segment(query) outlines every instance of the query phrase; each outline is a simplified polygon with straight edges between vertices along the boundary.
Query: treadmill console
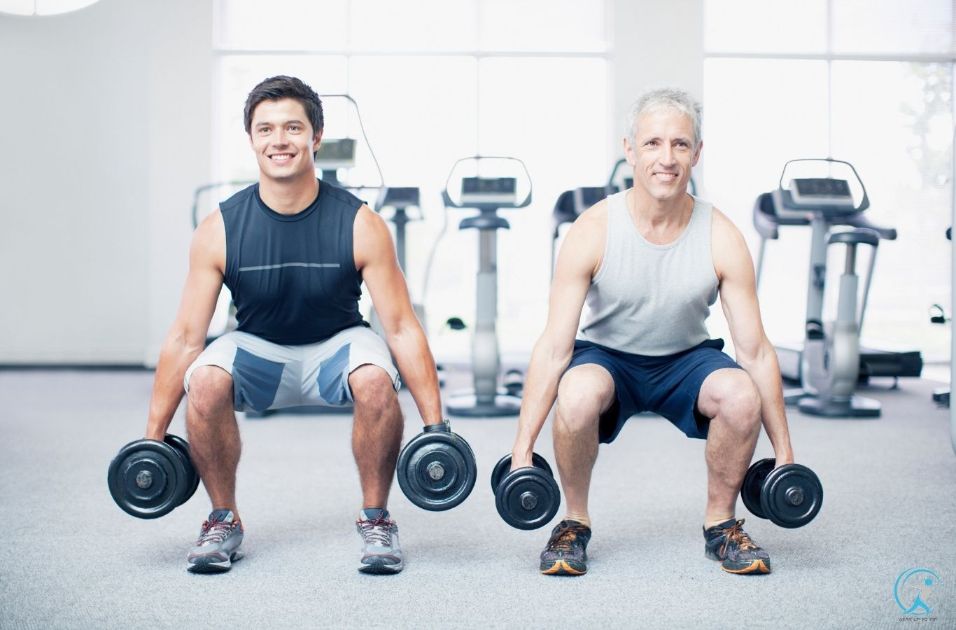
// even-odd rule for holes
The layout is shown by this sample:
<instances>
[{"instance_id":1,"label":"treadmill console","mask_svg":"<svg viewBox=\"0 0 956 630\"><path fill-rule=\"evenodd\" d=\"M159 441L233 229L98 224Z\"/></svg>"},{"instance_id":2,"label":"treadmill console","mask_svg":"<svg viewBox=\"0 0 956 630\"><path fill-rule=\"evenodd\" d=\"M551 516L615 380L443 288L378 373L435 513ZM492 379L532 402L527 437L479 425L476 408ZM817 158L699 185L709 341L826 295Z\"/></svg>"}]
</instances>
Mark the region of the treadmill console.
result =
<instances>
[{"instance_id":1,"label":"treadmill console","mask_svg":"<svg viewBox=\"0 0 956 630\"><path fill-rule=\"evenodd\" d=\"M461 204L466 206L472 204L501 204L501 207L515 207L517 203L517 179L510 177L489 178L475 177L463 177L462 181L461 196Z\"/></svg>"},{"instance_id":2,"label":"treadmill console","mask_svg":"<svg viewBox=\"0 0 956 630\"><path fill-rule=\"evenodd\" d=\"M799 178L791 180L791 198L795 205L807 208L814 208L822 206L838 208L851 209L855 207L849 184L846 180L826 178Z\"/></svg>"},{"instance_id":3,"label":"treadmill console","mask_svg":"<svg viewBox=\"0 0 956 630\"><path fill-rule=\"evenodd\" d=\"M316 167L322 170L332 170L340 168L352 168L355 166L356 144L356 140L352 138L342 138L338 139L326 139L322 140L316 153L314 161Z\"/></svg>"},{"instance_id":4,"label":"treadmill console","mask_svg":"<svg viewBox=\"0 0 956 630\"><path fill-rule=\"evenodd\" d=\"M412 206L420 207L420 189L417 187L386 187L381 206L385 207L404 208Z\"/></svg>"}]
</instances>

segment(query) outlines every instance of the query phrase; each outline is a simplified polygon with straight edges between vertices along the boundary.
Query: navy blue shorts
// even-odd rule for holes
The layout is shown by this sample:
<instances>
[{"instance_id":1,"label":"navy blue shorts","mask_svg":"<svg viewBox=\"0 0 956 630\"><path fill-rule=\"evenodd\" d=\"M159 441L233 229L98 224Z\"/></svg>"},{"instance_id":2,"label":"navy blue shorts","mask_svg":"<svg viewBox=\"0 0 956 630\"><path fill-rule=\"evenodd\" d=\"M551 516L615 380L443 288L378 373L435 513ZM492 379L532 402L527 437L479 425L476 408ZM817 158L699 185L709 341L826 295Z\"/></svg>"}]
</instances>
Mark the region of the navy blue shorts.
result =
<instances>
[{"instance_id":1,"label":"navy blue shorts","mask_svg":"<svg viewBox=\"0 0 956 630\"><path fill-rule=\"evenodd\" d=\"M725 342L721 339L711 339L687 350L672 355L649 356L626 353L586 341L576 340L572 359L567 369L586 364L596 364L606 369L613 378L615 389L615 403L600 417L599 437L600 443L610 443L615 439L626 421L636 413L650 411L666 418L690 438L706 439L710 420L699 413L697 406L697 400L702 385L707 376L716 370L726 368L743 369L722 350Z\"/></svg>"}]
</instances>

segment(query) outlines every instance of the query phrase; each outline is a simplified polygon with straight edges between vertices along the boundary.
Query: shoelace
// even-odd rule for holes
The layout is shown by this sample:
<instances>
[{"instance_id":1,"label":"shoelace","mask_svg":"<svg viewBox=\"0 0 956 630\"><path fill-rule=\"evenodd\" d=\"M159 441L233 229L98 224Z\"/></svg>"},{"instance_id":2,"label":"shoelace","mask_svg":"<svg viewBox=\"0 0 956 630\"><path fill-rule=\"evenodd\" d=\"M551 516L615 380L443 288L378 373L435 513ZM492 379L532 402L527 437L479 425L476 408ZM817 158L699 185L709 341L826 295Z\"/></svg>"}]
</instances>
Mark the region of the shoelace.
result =
<instances>
[{"instance_id":1,"label":"shoelace","mask_svg":"<svg viewBox=\"0 0 956 630\"><path fill-rule=\"evenodd\" d=\"M236 525L236 523L228 523L224 521L213 521L215 522L204 521L201 530L200 536L197 542L197 547L206 544L221 543Z\"/></svg>"},{"instance_id":2,"label":"shoelace","mask_svg":"<svg viewBox=\"0 0 956 630\"><path fill-rule=\"evenodd\" d=\"M740 550L750 550L758 548L750 538L748 534L741 529L746 519L741 519L736 521L734 525L727 529L725 534L726 538L722 548L725 552L727 545L731 542L735 542Z\"/></svg>"},{"instance_id":3,"label":"shoelace","mask_svg":"<svg viewBox=\"0 0 956 630\"><path fill-rule=\"evenodd\" d=\"M558 537L550 542L548 547L549 551L571 552L571 543L575 541L577 537L577 532L573 529L566 529L560 533Z\"/></svg>"},{"instance_id":4,"label":"shoelace","mask_svg":"<svg viewBox=\"0 0 956 630\"><path fill-rule=\"evenodd\" d=\"M391 535L390 530L392 523L389 519L382 517L374 519L366 520L359 519L357 523L362 531L364 540L368 543L379 546L386 547L391 546Z\"/></svg>"}]
</instances>

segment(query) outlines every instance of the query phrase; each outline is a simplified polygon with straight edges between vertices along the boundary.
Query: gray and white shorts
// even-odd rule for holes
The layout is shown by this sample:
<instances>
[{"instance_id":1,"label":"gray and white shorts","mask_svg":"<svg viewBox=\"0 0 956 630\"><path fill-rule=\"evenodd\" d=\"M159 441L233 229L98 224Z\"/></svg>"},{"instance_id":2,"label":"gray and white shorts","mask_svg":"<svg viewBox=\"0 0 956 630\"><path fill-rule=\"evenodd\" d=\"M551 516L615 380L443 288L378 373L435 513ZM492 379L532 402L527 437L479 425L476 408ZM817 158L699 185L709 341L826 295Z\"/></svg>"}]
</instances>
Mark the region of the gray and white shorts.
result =
<instances>
[{"instance_id":1,"label":"gray and white shorts","mask_svg":"<svg viewBox=\"0 0 956 630\"><path fill-rule=\"evenodd\" d=\"M354 401L348 382L348 375L359 367L369 364L379 366L387 372L396 390L400 387L399 375L384 340L367 327L357 326L342 331L322 342L303 345L279 345L247 333L232 331L220 337L207 347L187 369L183 385L188 395L190 377L197 368L203 366L218 366L232 376L235 410L263 411L298 406L347 406Z\"/></svg>"}]
</instances>

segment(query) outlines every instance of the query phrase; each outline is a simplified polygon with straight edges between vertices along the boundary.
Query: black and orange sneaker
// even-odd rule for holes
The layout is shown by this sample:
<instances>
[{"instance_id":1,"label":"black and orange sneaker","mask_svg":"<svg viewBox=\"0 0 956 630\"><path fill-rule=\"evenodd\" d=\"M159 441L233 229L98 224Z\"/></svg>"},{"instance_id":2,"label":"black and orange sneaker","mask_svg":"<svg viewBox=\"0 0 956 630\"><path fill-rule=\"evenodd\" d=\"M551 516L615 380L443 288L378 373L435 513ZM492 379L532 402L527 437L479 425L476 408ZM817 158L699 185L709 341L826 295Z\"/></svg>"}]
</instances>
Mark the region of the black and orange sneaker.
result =
<instances>
[{"instance_id":1,"label":"black and orange sneaker","mask_svg":"<svg viewBox=\"0 0 956 630\"><path fill-rule=\"evenodd\" d=\"M542 574L576 576L585 574L587 570L587 557L586 548L591 536L591 528L577 521L571 520L563 520L553 529L549 540L540 557L540 570Z\"/></svg>"},{"instance_id":2,"label":"black and orange sneaker","mask_svg":"<svg viewBox=\"0 0 956 630\"><path fill-rule=\"evenodd\" d=\"M769 574L771 570L769 554L754 543L750 537L742 528L744 520L730 519L724 522L704 530L705 544L705 555L710 559L722 562L721 567L724 571L736 574Z\"/></svg>"}]
</instances>

